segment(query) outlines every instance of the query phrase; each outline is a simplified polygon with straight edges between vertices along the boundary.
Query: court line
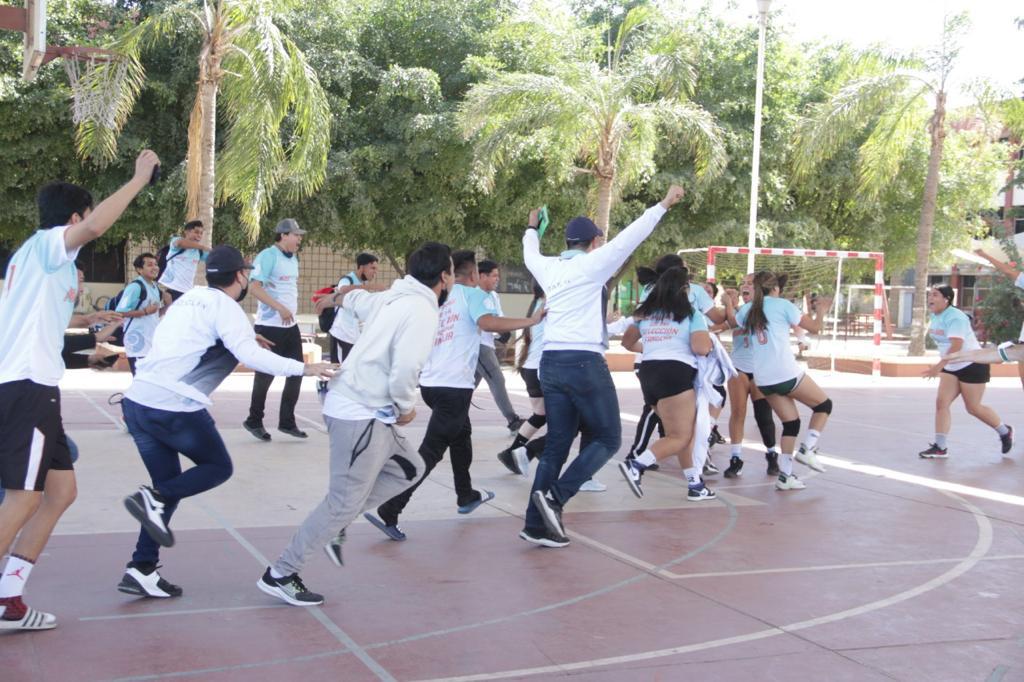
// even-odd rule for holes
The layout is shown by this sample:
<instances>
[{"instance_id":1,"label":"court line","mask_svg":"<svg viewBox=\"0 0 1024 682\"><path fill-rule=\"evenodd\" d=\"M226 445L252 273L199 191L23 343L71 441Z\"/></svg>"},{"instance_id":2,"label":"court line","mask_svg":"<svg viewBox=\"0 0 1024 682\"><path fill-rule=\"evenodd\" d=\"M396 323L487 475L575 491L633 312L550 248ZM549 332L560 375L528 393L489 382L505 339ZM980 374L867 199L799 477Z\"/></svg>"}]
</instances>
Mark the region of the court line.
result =
<instances>
[{"instance_id":1,"label":"court line","mask_svg":"<svg viewBox=\"0 0 1024 682\"><path fill-rule=\"evenodd\" d=\"M125 429L123 422L107 411L92 398L81 389L75 389L77 393L83 397L90 404L114 424L118 431L123 433Z\"/></svg>"},{"instance_id":2,"label":"court line","mask_svg":"<svg viewBox=\"0 0 1024 682\"><path fill-rule=\"evenodd\" d=\"M140 682L150 680L191 677L240 670L260 668L268 666L311 661L348 654L349 650L335 650L296 657L275 659L267 661L240 664L183 671L123 677L113 679L109 682Z\"/></svg>"},{"instance_id":3,"label":"court line","mask_svg":"<svg viewBox=\"0 0 1024 682\"><path fill-rule=\"evenodd\" d=\"M143 613L80 617L78 621L102 621L175 616L194 615L210 613L219 613L237 611L289 608L288 604L273 604L258 606L222 607L202 609L190 609L144 612Z\"/></svg>"},{"instance_id":4,"label":"court line","mask_svg":"<svg viewBox=\"0 0 1024 682\"><path fill-rule=\"evenodd\" d=\"M296 412L295 415L296 418L303 421L307 423L316 429L323 433L328 433L326 428L322 422L318 422L304 416Z\"/></svg>"},{"instance_id":5,"label":"court line","mask_svg":"<svg viewBox=\"0 0 1024 682\"><path fill-rule=\"evenodd\" d=\"M804 566L757 569L738 571L727 571L683 574L665 572L666 577L678 580L698 578L732 577L739 576L825 571L850 569L922 566L955 563L963 560L963 556L956 558L948 558L913 560L871 562ZM987 556L982 557L981 561L1003 561L1024 559L1024 554L1011 554Z\"/></svg>"}]
</instances>

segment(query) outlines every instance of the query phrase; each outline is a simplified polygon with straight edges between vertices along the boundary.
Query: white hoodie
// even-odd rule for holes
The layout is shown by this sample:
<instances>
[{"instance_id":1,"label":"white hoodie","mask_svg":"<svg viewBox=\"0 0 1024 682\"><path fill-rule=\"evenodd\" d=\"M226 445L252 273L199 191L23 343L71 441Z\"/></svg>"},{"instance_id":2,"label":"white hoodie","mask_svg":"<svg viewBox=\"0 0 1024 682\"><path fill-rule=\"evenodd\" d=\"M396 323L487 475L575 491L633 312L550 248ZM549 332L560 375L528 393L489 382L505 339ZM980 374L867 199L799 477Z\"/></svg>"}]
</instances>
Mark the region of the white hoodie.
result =
<instances>
[{"instance_id":1,"label":"white hoodie","mask_svg":"<svg viewBox=\"0 0 1024 682\"><path fill-rule=\"evenodd\" d=\"M350 291L345 296L341 308L350 312L363 324L362 332L339 372L328 384L329 393L325 401L324 412L331 417L332 394L346 402L355 403L376 410L392 408L398 415L409 413L415 406L417 398L416 389L420 372L431 352L438 324L438 299L433 290L408 275L394 283L387 291L375 293L360 289Z\"/></svg>"}]
</instances>

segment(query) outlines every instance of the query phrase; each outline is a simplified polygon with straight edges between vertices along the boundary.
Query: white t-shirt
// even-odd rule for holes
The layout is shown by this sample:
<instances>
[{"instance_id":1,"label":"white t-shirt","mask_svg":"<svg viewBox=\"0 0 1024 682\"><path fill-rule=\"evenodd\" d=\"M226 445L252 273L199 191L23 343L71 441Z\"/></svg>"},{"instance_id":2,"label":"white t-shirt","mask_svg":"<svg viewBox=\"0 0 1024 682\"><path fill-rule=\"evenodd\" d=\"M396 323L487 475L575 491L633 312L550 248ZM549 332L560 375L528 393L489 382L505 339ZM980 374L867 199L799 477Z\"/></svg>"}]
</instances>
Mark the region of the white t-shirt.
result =
<instances>
[{"instance_id":1,"label":"white t-shirt","mask_svg":"<svg viewBox=\"0 0 1024 682\"><path fill-rule=\"evenodd\" d=\"M541 320L541 322L531 327L530 326L531 342L527 354L522 366L523 369L529 369L538 370L544 346L544 338L545 320ZM538 302L531 312L532 313L544 307L544 300L540 298Z\"/></svg>"},{"instance_id":2,"label":"white t-shirt","mask_svg":"<svg viewBox=\"0 0 1024 682\"><path fill-rule=\"evenodd\" d=\"M752 330L750 336L752 351L754 382L759 386L771 386L789 381L802 376L802 371L795 358L790 343L790 327L800 323L803 315L798 308L788 300L772 296L765 296L763 308L767 322L766 328L760 331ZM736 313L736 322L744 327L752 304L747 302Z\"/></svg>"},{"instance_id":3,"label":"white t-shirt","mask_svg":"<svg viewBox=\"0 0 1024 682\"><path fill-rule=\"evenodd\" d=\"M928 333L937 346L941 357L945 357L949 352L953 338L959 338L963 340L961 351L977 350L981 347L972 328L970 318L961 310L953 306L949 306L941 313L937 315L931 315ZM969 366L970 362L948 363L944 369L951 371L956 371Z\"/></svg>"},{"instance_id":4,"label":"white t-shirt","mask_svg":"<svg viewBox=\"0 0 1024 682\"><path fill-rule=\"evenodd\" d=\"M478 288L455 284L446 302L439 312L439 322L434 344L431 354L420 376L420 386L467 388L475 388L475 374L481 342L478 321L483 315L497 315L493 299Z\"/></svg>"},{"instance_id":5,"label":"white t-shirt","mask_svg":"<svg viewBox=\"0 0 1024 682\"><path fill-rule=\"evenodd\" d=\"M207 260L207 252L199 249L179 249L176 244L184 237L177 236L170 239L165 269L158 281L166 287L175 291L185 293L193 288L196 270L199 262Z\"/></svg>"},{"instance_id":6,"label":"white t-shirt","mask_svg":"<svg viewBox=\"0 0 1024 682\"><path fill-rule=\"evenodd\" d=\"M349 398L334 389L327 392L322 411L323 415L336 419L350 421L360 421L374 419L386 424L394 424L397 420L397 416L393 406L378 408L370 407Z\"/></svg>"},{"instance_id":7,"label":"white t-shirt","mask_svg":"<svg viewBox=\"0 0 1024 682\"><path fill-rule=\"evenodd\" d=\"M77 270L74 264L79 249L68 251L64 239L68 225L38 231L23 243L10 259L0 295L0 383L29 379L38 384L57 387L65 369L61 355L65 331L72 316L78 287Z\"/></svg>"},{"instance_id":8,"label":"white t-shirt","mask_svg":"<svg viewBox=\"0 0 1024 682\"><path fill-rule=\"evenodd\" d=\"M695 354L691 351L690 336L692 332L709 330L703 313L695 311L680 323L669 317L657 317L641 319L637 325L641 333L643 348L642 361L657 360L674 360L683 362L695 368L697 363Z\"/></svg>"},{"instance_id":9,"label":"white t-shirt","mask_svg":"<svg viewBox=\"0 0 1024 682\"><path fill-rule=\"evenodd\" d=\"M480 332L480 341L482 345L492 348L495 348L495 341L496 333L482 330ZM484 292L485 294L493 299L494 303L495 314L498 316L504 316L500 302L500 299L496 291Z\"/></svg>"},{"instance_id":10,"label":"white t-shirt","mask_svg":"<svg viewBox=\"0 0 1024 682\"><path fill-rule=\"evenodd\" d=\"M359 339L361 327L358 320L352 312L337 306L335 319L329 331L330 335L341 341L353 344ZM351 272L341 278L336 288L361 284L360 278L355 272Z\"/></svg>"},{"instance_id":11,"label":"white t-shirt","mask_svg":"<svg viewBox=\"0 0 1024 682\"><path fill-rule=\"evenodd\" d=\"M268 294L276 301L282 304L292 313L293 319L290 324L285 325L277 311L262 302L258 303L255 324L259 325L285 328L297 324L295 317L298 307L298 291L297 282L299 275L298 255L294 254L288 255L276 246L270 246L259 253L254 262L251 279L260 282Z\"/></svg>"},{"instance_id":12,"label":"white t-shirt","mask_svg":"<svg viewBox=\"0 0 1024 682\"><path fill-rule=\"evenodd\" d=\"M160 321L159 311L140 317L125 319L123 323L124 330L124 346L127 357L144 357L149 351L154 333ZM155 283L147 283L140 276L128 284L116 308L117 312L125 312L140 311L154 304L161 305L161 294ZM143 299L140 305L140 295Z\"/></svg>"}]
</instances>

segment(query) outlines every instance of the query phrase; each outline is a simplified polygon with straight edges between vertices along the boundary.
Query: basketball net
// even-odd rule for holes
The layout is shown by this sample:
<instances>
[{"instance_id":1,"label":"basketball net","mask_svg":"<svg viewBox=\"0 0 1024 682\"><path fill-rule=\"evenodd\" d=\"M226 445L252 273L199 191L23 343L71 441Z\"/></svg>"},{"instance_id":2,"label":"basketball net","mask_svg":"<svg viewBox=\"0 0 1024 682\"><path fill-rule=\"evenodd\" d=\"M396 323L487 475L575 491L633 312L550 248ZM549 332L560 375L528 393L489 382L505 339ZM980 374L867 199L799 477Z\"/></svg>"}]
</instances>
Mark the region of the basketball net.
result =
<instances>
[{"instance_id":1,"label":"basketball net","mask_svg":"<svg viewBox=\"0 0 1024 682\"><path fill-rule=\"evenodd\" d=\"M90 54L86 55L68 55L62 61L69 80L73 96L72 116L74 123L92 122L105 128L115 128L118 102L122 99L122 90L125 86L128 73L128 65L126 60L103 54Z\"/></svg>"}]
</instances>

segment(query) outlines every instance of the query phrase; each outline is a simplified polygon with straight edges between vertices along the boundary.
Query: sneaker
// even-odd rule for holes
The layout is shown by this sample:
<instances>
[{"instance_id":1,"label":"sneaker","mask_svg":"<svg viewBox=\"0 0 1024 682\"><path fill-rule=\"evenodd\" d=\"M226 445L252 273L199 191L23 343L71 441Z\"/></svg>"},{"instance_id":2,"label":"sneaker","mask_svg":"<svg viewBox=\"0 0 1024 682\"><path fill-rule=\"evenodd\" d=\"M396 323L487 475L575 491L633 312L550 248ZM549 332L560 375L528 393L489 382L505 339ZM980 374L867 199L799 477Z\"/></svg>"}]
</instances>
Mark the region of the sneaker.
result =
<instances>
[{"instance_id":1,"label":"sneaker","mask_svg":"<svg viewBox=\"0 0 1024 682\"><path fill-rule=\"evenodd\" d=\"M716 493L711 489L702 483L699 487L688 487L687 501L696 502L707 500L712 500L716 498Z\"/></svg>"},{"instance_id":2,"label":"sneaker","mask_svg":"<svg viewBox=\"0 0 1024 682\"><path fill-rule=\"evenodd\" d=\"M56 615L36 610L24 604L21 596L12 597L0 598L0 630L41 630L52 629L57 626Z\"/></svg>"},{"instance_id":3,"label":"sneaker","mask_svg":"<svg viewBox=\"0 0 1024 682\"><path fill-rule=\"evenodd\" d=\"M524 424L526 420L520 417L516 417L509 421L507 425L509 432L514 435L519 431L520 427Z\"/></svg>"},{"instance_id":4,"label":"sneaker","mask_svg":"<svg viewBox=\"0 0 1024 682\"><path fill-rule=\"evenodd\" d=\"M919 457L931 459L935 458L948 459L948 448L941 448L933 442L927 449L919 452Z\"/></svg>"},{"instance_id":5,"label":"sneaker","mask_svg":"<svg viewBox=\"0 0 1024 682\"><path fill-rule=\"evenodd\" d=\"M481 493L479 498L467 504L458 506L457 510L459 514L470 514L481 505L495 498L495 493L484 489Z\"/></svg>"},{"instance_id":6,"label":"sneaker","mask_svg":"<svg viewBox=\"0 0 1024 682\"><path fill-rule=\"evenodd\" d=\"M533 501L541 515L547 529L553 534L557 536L565 537L565 532L561 517L562 511L561 507L557 502L550 494L536 489L531 495Z\"/></svg>"},{"instance_id":7,"label":"sneaker","mask_svg":"<svg viewBox=\"0 0 1024 682\"><path fill-rule=\"evenodd\" d=\"M806 488L806 485L794 474L787 475L780 473L774 487L779 491L792 490L798 490Z\"/></svg>"},{"instance_id":8,"label":"sneaker","mask_svg":"<svg viewBox=\"0 0 1024 682\"><path fill-rule=\"evenodd\" d=\"M524 529L520 532L519 537L524 540L533 544L545 547L560 548L569 545L570 541L567 537L555 534L546 529L542 530Z\"/></svg>"},{"instance_id":9,"label":"sneaker","mask_svg":"<svg viewBox=\"0 0 1024 682\"><path fill-rule=\"evenodd\" d=\"M518 447L516 448L508 448L498 453L497 458L510 472L527 478L529 474L529 459L526 447Z\"/></svg>"},{"instance_id":10,"label":"sneaker","mask_svg":"<svg viewBox=\"0 0 1024 682\"><path fill-rule=\"evenodd\" d=\"M296 438L303 439L308 438L308 434L294 426L292 427L279 427L278 430L280 432L292 436Z\"/></svg>"},{"instance_id":11,"label":"sneaker","mask_svg":"<svg viewBox=\"0 0 1024 682\"><path fill-rule=\"evenodd\" d=\"M660 468L658 463L653 463L655 464L648 465L645 470L648 471L656 471ZM631 453L626 455L626 461L631 461L635 459L635 455Z\"/></svg>"},{"instance_id":12,"label":"sneaker","mask_svg":"<svg viewBox=\"0 0 1024 682\"><path fill-rule=\"evenodd\" d=\"M271 440L271 436L265 429L262 424L256 425L251 425L248 421L244 421L242 425L244 429L257 439L261 441L267 442Z\"/></svg>"},{"instance_id":13,"label":"sneaker","mask_svg":"<svg viewBox=\"0 0 1024 682\"><path fill-rule=\"evenodd\" d=\"M1006 454L1009 453L1013 445L1013 433L1014 431L1012 426L1008 426L1008 432L1004 435L1000 435L1001 449L1002 454Z\"/></svg>"},{"instance_id":14,"label":"sneaker","mask_svg":"<svg viewBox=\"0 0 1024 682\"><path fill-rule=\"evenodd\" d=\"M347 538L346 533L346 529L343 528L338 534L327 543L324 547L325 552L330 560L338 567L343 567L344 563L343 564L342 546Z\"/></svg>"},{"instance_id":15,"label":"sneaker","mask_svg":"<svg viewBox=\"0 0 1024 682\"><path fill-rule=\"evenodd\" d=\"M726 440L721 434L717 426L718 425L713 425L711 431L709 438L709 447L716 445L725 444Z\"/></svg>"},{"instance_id":16,"label":"sneaker","mask_svg":"<svg viewBox=\"0 0 1024 682\"><path fill-rule=\"evenodd\" d=\"M741 471L744 465L744 462L741 457L733 455L731 456L729 465L724 473L724 478L735 478L741 475Z\"/></svg>"},{"instance_id":17,"label":"sneaker","mask_svg":"<svg viewBox=\"0 0 1024 682\"><path fill-rule=\"evenodd\" d=\"M144 564L130 561L120 582L117 586L118 591L125 593L143 597L162 598L180 597L183 593L182 588L167 581L161 576L157 570L160 566L153 564Z\"/></svg>"},{"instance_id":18,"label":"sneaker","mask_svg":"<svg viewBox=\"0 0 1024 682\"><path fill-rule=\"evenodd\" d=\"M703 476L709 476L716 475L720 473L720 471L711 459L709 455L705 462L702 470Z\"/></svg>"},{"instance_id":19,"label":"sneaker","mask_svg":"<svg viewBox=\"0 0 1024 682\"><path fill-rule=\"evenodd\" d=\"M643 491L641 485L642 475L647 468L640 464L635 459L618 463L618 469L625 479L634 495L638 498L643 498Z\"/></svg>"},{"instance_id":20,"label":"sneaker","mask_svg":"<svg viewBox=\"0 0 1024 682\"><path fill-rule=\"evenodd\" d=\"M392 541L404 541L407 537L405 533L399 528L397 524L393 525L388 525L378 517L370 512L363 513L364 518L377 528L386 534Z\"/></svg>"},{"instance_id":21,"label":"sneaker","mask_svg":"<svg viewBox=\"0 0 1024 682\"><path fill-rule=\"evenodd\" d=\"M124 504L129 513L140 522L152 539L162 546L167 547L173 546L175 541L172 533L163 520L164 503L159 494L149 486L142 485L137 492L124 499Z\"/></svg>"},{"instance_id":22,"label":"sneaker","mask_svg":"<svg viewBox=\"0 0 1024 682\"><path fill-rule=\"evenodd\" d=\"M322 595L309 591L301 580L298 574L294 574L278 579L272 577L269 566L257 584L257 587L266 594L276 597L294 606L310 606L323 604L324 600Z\"/></svg>"},{"instance_id":23,"label":"sneaker","mask_svg":"<svg viewBox=\"0 0 1024 682\"><path fill-rule=\"evenodd\" d=\"M580 492L603 492L607 490L607 485L604 484L597 480L592 478L582 484L579 489Z\"/></svg>"},{"instance_id":24,"label":"sneaker","mask_svg":"<svg viewBox=\"0 0 1024 682\"><path fill-rule=\"evenodd\" d=\"M796 461L820 473L824 473L826 469L820 462L817 457L818 450L816 446L809 449L802 444L795 456Z\"/></svg>"},{"instance_id":25,"label":"sneaker","mask_svg":"<svg viewBox=\"0 0 1024 682\"><path fill-rule=\"evenodd\" d=\"M769 449L765 454L767 465L767 475L772 476L777 476L781 473L778 464L778 453Z\"/></svg>"}]
</instances>

